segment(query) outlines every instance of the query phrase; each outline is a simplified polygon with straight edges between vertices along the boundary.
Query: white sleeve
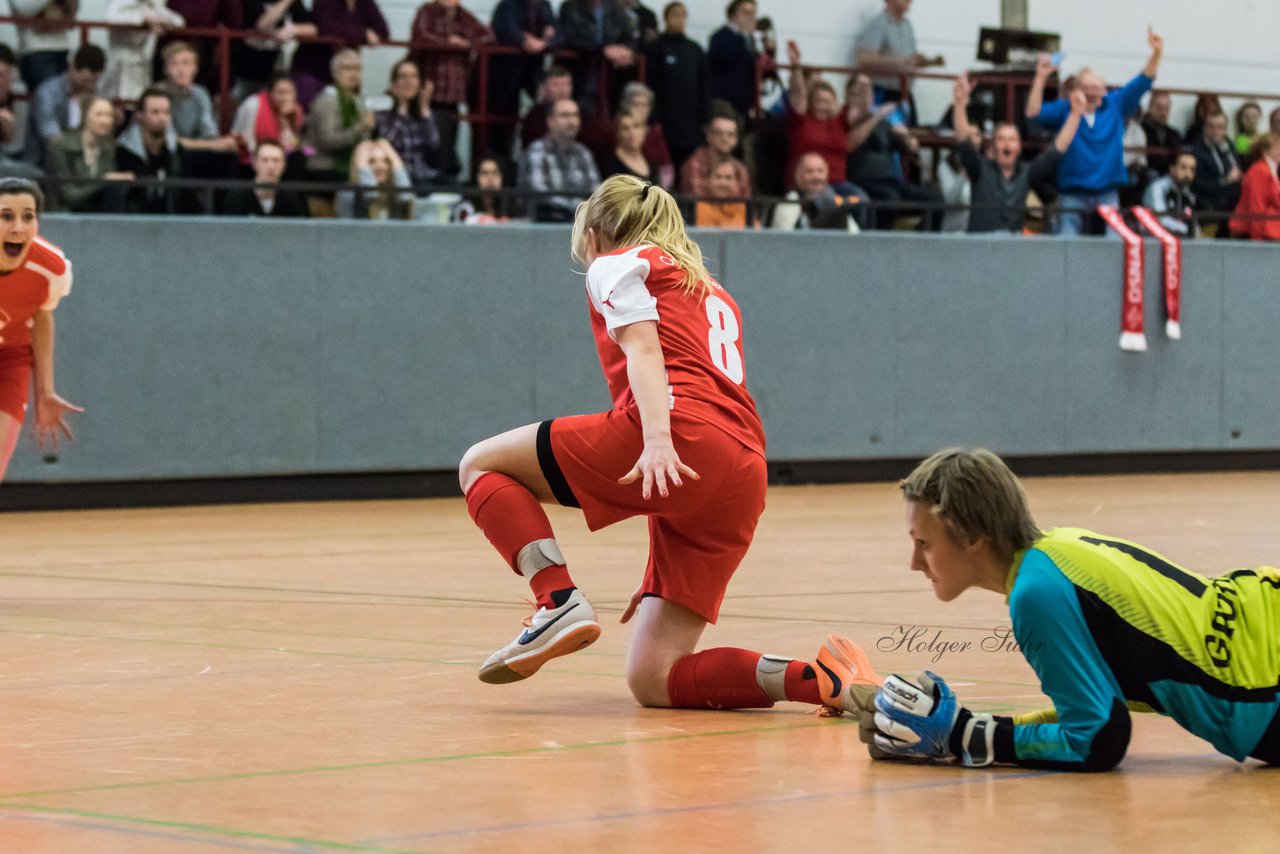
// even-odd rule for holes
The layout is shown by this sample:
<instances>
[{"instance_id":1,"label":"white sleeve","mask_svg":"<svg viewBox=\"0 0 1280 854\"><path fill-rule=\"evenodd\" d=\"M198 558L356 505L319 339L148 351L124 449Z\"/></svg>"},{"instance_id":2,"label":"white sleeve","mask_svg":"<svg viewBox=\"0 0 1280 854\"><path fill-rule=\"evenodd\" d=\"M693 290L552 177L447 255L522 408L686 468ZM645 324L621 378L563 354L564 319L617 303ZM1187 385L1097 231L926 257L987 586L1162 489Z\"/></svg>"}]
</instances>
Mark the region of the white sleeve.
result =
<instances>
[{"instance_id":1,"label":"white sleeve","mask_svg":"<svg viewBox=\"0 0 1280 854\"><path fill-rule=\"evenodd\" d=\"M646 280L650 271L650 262L638 256L644 247L638 247L625 253L598 257L587 272L587 289L592 305L604 318L610 337L616 339L615 330L636 322L659 319L657 300L646 287Z\"/></svg>"},{"instance_id":2,"label":"white sleeve","mask_svg":"<svg viewBox=\"0 0 1280 854\"><path fill-rule=\"evenodd\" d=\"M63 297L69 294L72 286L72 269L70 259L65 259L66 268L63 274L55 276L50 276L48 299L40 308L44 311L53 311L57 306Z\"/></svg>"}]
</instances>

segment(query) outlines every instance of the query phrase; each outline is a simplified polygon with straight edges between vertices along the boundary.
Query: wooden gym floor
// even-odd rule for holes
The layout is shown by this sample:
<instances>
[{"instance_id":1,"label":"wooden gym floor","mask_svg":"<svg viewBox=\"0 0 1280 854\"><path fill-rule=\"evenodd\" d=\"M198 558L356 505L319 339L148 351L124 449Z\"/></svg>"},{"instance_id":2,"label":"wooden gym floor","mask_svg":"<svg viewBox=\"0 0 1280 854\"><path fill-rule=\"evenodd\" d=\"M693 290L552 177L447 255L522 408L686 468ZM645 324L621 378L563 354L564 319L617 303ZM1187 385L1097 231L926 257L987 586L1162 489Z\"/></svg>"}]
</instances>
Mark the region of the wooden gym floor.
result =
<instances>
[{"instance_id":1,"label":"wooden gym floor","mask_svg":"<svg viewBox=\"0 0 1280 854\"><path fill-rule=\"evenodd\" d=\"M615 622L643 567L646 537L639 521L590 536L573 512L551 514L576 578L601 610L607 632L595 646L552 665L526 683L487 687L475 679L479 662L518 630L525 590L472 527L460 499L3 515L0 525L0 852L649 851L982 850L1204 850L1274 853L1280 805L1280 771L1235 763L1162 718L1139 716L1128 757L1118 772L1096 776L871 763L848 720L819 718L797 704L750 712L658 711L635 706L621 676L629 630ZM992 712L1042 707L1033 675L1016 651L982 649L981 641L1008 623L1002 597L974 590L944 608L908 569L902 505L892 484L774 488L752 551L731 587L722 618L704 642L809 658L831 630L867 645L882 673L933 668L947 676L967 705ZM1138 540L1191 567L1211 572L1280 560L1280 478L1271 473L1034 479L1027 482L1040 525L1075 524ZM884 649L913 625L941 643L973 644L937 652Z\"/></svg>"}]
</instances>

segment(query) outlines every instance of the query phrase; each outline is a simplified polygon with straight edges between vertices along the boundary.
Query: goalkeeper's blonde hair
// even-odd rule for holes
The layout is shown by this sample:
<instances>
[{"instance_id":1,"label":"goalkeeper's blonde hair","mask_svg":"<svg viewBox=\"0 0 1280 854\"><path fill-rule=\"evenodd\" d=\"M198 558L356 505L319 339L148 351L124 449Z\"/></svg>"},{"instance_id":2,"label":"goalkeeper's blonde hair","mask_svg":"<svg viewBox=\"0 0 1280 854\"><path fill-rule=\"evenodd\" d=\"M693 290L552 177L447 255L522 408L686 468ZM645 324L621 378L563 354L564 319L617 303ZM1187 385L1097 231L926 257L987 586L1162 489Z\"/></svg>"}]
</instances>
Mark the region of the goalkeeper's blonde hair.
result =
<instances>
[{"instance_id":1,"label":"goalkeeper's blonde hair","mask_svg":"<svg viewBox=\"0 0 1280 854\"><path fill-rule=\"evenodd\" d=\"M687 234L683 217L673 197L663 189L632 176L619 174L606 179L577 210L571 242L573 258L586 265L588 230L593 230L604 250L633 247L647 243L661 249L685 274L684 289L689 295L700 297L710 286L712 278L706 267L700 248Z\"/></svg>"},{"instance_id":2,"label":"goalkeeper's blonde hair","mask_svg":"<svg viewBox=\"0 0 1280 854\"><path fill-rule=\"evenodd\" d=\"M1015 552L1028 548L1043 534L1031 516L1023 489L1015 476L997 455L985 449L950 448L936 453L921 463L899 485L907 500L925 504L942 520L955 541L971 541L985 536L999 557L1011 559Z\"/></svg>"}]
</instances>

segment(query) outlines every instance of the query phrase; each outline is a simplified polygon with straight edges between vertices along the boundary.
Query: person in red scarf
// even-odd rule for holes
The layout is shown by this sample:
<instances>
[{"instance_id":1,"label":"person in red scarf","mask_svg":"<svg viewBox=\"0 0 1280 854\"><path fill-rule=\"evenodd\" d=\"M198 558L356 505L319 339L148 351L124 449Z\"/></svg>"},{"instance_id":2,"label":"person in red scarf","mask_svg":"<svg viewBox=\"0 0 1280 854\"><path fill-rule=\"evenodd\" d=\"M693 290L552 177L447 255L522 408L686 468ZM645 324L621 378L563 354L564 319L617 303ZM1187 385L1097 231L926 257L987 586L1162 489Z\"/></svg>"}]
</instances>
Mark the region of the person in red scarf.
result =
<instances>
[{"instance_id":1,"label":"person in red scarf","mask_svg":"<svg viewBox=\"0 0 1280 854\"><path fill-rule=\"evenodd\" d=\"M1280 218L1258 218L1262 215L1280 217L1280 175L1276 172L1280 164L1280 136L1267 133L1257 137L1252 152L1255 161L1243 177L1241 196L1229 225L1232 233L1254 240L1280 240Z\"/></svg>"},{"instance_id":2,"label":"person in red scarf","mask_svg":"<svg viewBox=\"0 0 1280 854\"><path fill-rule=\"evenodd\" d=\"M231 132L244 140L240 153L242 162L248 165L251 161L251 152L256 151L258 142L262 140L273 140L278 142L291 160L296 152L303 152L301 138L305 115L304 110L298 102L296 85L287 74L279 73L272 77L266 89L246 99L237 110Z\"/></svg>"}]
</instances>

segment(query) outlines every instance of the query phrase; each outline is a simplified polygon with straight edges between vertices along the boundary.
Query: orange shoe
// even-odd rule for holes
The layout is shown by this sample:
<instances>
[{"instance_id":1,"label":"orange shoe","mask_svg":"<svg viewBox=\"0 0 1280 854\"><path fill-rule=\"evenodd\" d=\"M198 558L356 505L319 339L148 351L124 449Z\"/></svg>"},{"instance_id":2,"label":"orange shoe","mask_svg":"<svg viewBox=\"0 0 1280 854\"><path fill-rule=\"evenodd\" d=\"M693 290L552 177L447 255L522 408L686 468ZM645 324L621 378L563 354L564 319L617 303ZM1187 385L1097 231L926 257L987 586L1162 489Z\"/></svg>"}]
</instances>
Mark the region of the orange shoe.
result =
<instances>
[{"instance_id":1,"label":"orange shoe","mask_svg":"<svg viewBox=\"0 0 1280 854\"><path fill-rule=\"evenodd\" d=\"M884 680L872 669L868 656L862 648L845 637L835 634L830 634L823 648L819 650L815 663L815 669L819 683L821 701L826 707L850 713L858 719L867 711L874 713L874 697Z\"/></svg>"},{"instance_id":2,"label":"orange shoe","mask_svg":"<svg viewBox=\"0 0 1280 854\"><path fill-rule=\"evenodd\" d=\"M540 607L523 623L527 628L512 642L489 657L480 668L479 677L481 681L493 684L502 684L522 680L531 676L551 659L578 651L597 640L601 632L593 607L581 592L576 588L562 606L555 608Z\"/></svg>"}]
</instances>

